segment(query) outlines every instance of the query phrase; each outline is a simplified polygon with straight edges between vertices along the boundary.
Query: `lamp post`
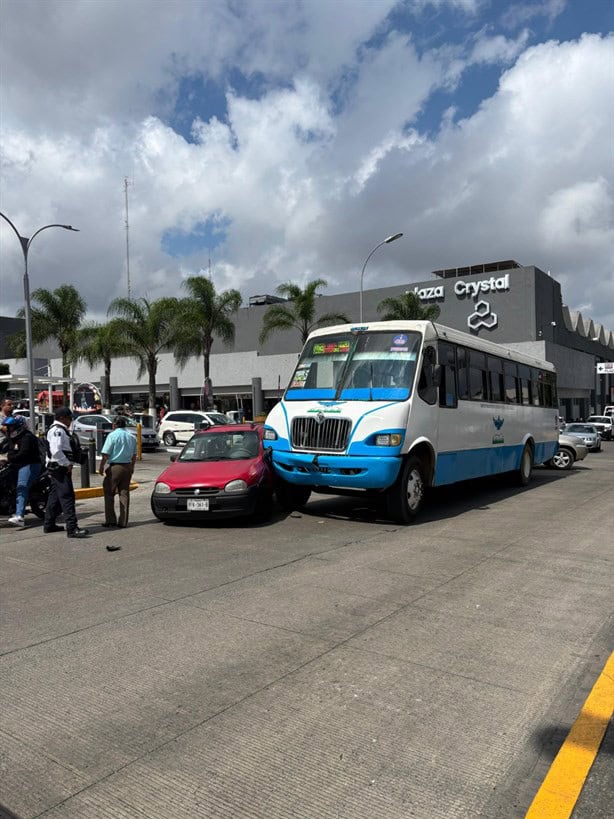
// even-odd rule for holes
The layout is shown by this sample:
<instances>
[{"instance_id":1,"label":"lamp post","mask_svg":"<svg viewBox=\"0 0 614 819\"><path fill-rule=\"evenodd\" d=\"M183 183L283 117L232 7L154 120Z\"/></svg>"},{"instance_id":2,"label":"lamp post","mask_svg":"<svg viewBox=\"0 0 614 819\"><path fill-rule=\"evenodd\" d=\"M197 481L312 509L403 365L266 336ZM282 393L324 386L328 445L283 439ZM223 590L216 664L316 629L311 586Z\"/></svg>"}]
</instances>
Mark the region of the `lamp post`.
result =
<instances>
[{"instance_id":1,"label":"lamp post","mask_svg":"<svg viewBox=\"0 0 614 819\"><path fill-rule=\"evenodd\" d=\"M21 247L24 259L24 275L23 279L25 310L26 350L27 364L29 409L31 429L35 429L34 388L33 354L30 292L28 270L28 255L29 249L35 237L41 232L49 228L56 227L76 232L80 232L70 225L54 224L45 225L39 229L30 237L21 236L16 227L5 214L0 212L0 216L9 224L17 236ZM52 402L50 394L50 411Z\"/></svg>"},{"instance_id":2,"label":"lamp post","mask_svg":"<svg viewBox=\"0 0 614 819\"><path fill-rule=\"evenodd\" d=\"M371 257L376 250L385 244L388 244L402 237L404 233L397 233L388 237L373 248L366 258L362 268L360 279L360 302L359 319L361 323L363 320L363 281L365 269L368 262Z\"/></svg>"}]
</instances>

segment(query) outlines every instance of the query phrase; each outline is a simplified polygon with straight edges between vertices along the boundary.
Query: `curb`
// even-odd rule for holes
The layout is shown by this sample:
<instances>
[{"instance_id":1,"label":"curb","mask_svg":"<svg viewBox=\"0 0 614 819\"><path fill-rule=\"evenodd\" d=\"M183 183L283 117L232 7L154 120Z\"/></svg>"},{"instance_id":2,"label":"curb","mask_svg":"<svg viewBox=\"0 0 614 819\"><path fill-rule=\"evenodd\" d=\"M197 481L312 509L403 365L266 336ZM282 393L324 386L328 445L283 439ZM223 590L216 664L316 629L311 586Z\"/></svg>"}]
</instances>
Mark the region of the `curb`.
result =
<instances>
[{"instance_id":1,"label":"curb","mask_svg":"<svg viewBox=\"0 0 614 819\"><path fill-rule=\"evenodd\" d=\"M98 487L82 488L74 489L76 501L77 500L87 499L97 497L101 497L105 494L102 486ZM131 481L130 488L130 492L138 488L139 484Z\"/></svg>"}]
</instances>

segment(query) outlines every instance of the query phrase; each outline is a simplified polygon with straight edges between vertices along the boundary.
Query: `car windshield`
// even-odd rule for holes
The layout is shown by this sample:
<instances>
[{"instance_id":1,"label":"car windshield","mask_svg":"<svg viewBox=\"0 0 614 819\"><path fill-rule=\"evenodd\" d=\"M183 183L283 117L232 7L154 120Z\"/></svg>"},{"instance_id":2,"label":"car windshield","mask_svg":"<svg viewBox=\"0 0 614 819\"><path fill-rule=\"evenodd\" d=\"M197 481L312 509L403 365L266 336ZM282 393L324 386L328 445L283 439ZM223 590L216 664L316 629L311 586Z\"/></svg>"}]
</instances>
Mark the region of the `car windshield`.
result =
<instances>
[{"instance_id":1,"label":"car windshield","mask_svg":"<svg viewBox=\"0 0 614 819\"><path fill-rule=\"evenodd\" d=\"M610 425L612 421L611 417L607 416L591 416L588 421L592 423L604 423Z\"/></svg>"},{"instance_id":2,"label":"car windshield","mask_svg":"<svg viewBox=\"0 0 614 819\"><path fill-rule=\"evenodd\" d=\"M567 426L565 430L569 432L590 433L596 433L596 429L592 426L587 424L581 424L575 423Z\"/></svg>"},{"instance_id":3,"label":"car windshield","mask_svg":"<svg viewBox=\"0 0 614 819\"><path fill-rule=\"evenodd\" d=\"M285 395L286 400L338 399L371 401L378 400L407 400L412 388L421 337L417 332L374 331L370 332L356 331L314 337L306 345L302 353Z\"/></svg>"},{"instance_id":4,"label":"car windshield","mask_svg":"<svg viewBox=\"0 0 614 819\"><path fill-rule=\"evenodd\" d=\"M194 435L185 446L178 458L178 462L196 462L251 459L257 457L259 452L259 435L258 431L246 431L210 433Z\"/></svg>"}]
</instances>

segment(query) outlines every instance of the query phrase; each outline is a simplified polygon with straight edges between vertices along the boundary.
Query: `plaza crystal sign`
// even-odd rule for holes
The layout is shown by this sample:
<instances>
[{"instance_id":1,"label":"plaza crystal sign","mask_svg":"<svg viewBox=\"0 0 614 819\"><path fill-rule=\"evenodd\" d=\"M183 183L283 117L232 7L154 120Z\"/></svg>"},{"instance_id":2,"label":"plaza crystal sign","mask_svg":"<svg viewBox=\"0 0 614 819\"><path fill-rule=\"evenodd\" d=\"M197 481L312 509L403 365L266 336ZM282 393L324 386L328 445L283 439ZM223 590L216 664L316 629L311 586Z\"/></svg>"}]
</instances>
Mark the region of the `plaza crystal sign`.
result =
<instances>
[{"instance_id":1,"label":"plaza crystal sign","mask_svg":"<svg viewBox=\"0 0 614 819\"><path fill-rule=\"evenodd\" d=\"M475 303L475 310L467 317L467 325L473 332L477 332L480 328L493 329L498 323L497 314L492 312L489 303L481 298L481 294L510 291L510 280L509 273L499 277L492 276L488 279L463 281L459 280L455 282L453 290L458 299L471 298ZM413 291L421 301L443 301L445 297L445 288L444 284L430 287L415 287Z\"/></svg>"}]
</instances>

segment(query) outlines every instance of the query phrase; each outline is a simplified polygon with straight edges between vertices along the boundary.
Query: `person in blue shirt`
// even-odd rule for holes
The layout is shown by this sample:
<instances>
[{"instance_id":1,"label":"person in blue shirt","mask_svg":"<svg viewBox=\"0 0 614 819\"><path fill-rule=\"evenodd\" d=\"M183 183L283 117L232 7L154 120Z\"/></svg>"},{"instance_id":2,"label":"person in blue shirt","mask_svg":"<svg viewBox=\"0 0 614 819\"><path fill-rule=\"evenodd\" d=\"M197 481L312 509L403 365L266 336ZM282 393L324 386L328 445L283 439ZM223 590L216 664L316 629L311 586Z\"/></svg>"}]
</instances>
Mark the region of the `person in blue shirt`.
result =
<instances>
[{"instance_id":1,"label":"person in blue shirt","mask_svg":"<svg viewBox=\"0 0 614 819\"><path fill-rule=\"evenodd\" d=\"M128 525L129 509L129 488L136 460L136 437L126 430L126 418L118 415L113 422L113 430L107 437L102 448L102 458L98 474L104 475L103 485L104 497L105 520L102 526L124 528ZM117 492L119 496L119 516L116 516L114 496Z\"/></svg>"}]
</instances>

